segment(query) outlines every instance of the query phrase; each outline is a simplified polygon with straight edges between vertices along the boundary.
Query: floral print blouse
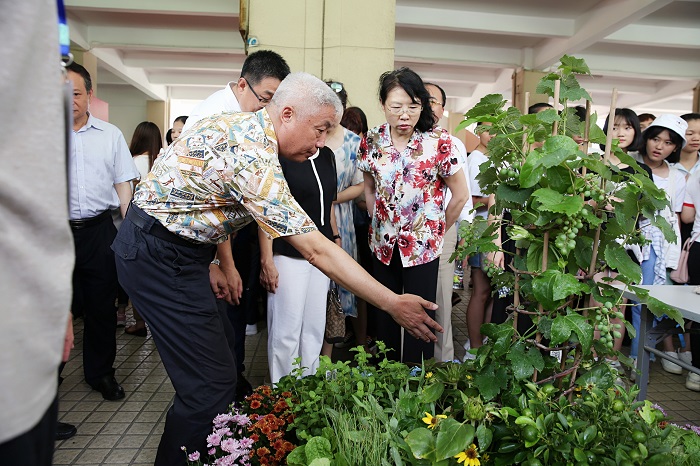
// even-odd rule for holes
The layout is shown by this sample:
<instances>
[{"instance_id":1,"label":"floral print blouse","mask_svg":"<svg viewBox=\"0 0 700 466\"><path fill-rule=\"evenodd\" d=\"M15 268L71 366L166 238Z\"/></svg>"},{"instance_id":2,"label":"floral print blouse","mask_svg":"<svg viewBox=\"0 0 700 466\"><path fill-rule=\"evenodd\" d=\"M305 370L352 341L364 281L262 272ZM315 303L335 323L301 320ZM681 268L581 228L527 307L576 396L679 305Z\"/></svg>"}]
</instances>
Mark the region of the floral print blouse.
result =
<instances>
[{"instance_id":1,"label":"floral print blouse","mask_svg":"<svg viewBox=\"0 0 700 466\"><path fill-rule=\"evenodd\" d=\"M427 263L439 258L442 250L445 227L445 207L444 202L446 187L443 178L455 175L462 167L457 148L453 144L448 132L438 127L424 133L414 132L404 150L400 152L392 145L390 126L386 123L369 131L360 148L360 170L373 176L376 189L374 213L369 231L370 246L377 259L386 265L390 264L394 248L397 243L403 267L410 267Z\"/></svg>"}]
</instances>

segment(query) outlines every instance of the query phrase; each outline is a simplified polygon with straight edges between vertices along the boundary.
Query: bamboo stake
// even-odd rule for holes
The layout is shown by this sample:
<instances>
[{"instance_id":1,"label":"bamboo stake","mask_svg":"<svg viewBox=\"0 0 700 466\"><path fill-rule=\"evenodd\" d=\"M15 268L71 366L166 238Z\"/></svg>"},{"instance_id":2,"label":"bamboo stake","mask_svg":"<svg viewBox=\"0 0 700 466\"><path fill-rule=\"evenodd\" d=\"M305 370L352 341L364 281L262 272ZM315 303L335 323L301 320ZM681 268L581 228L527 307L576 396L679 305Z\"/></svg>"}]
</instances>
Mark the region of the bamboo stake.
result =
<instances>
[{"instance_id":1,"label":"bamboo stake","mask_svg":"<svg viewBox=\"0 0 700 466\"><path fill-rule=\"evenodd\" d=\"M544 236L542 266L542 272L547 271L549 242L549 231L546 231ZM556 80L554 84L554 109L558 111L561 84L560 80ZM552 129L552 136L556 135L558 130L558 122L554 121ZM536 334L536 342L539 344L542 338L542 334L538 331ZM533 376L533 382L537 382L538 371L535 369ZM540 302L537 307L541 315L544 312L542 304Z\"/></svg>"},{"instance_id":2,"label":"bamboo stake","mask_svg":"<svg viewBox=\"0 0 700 466\"><path fill-rule=\"evenodd\" d=\"M594 273L597 256L602 224L598 226L595 237L591 262L589 266L588 276L592 277ZM612 142L612 127L609 123L609 129L606 138L606 146L604 154L604 164L608 166ZM617 94L617 88L613 88L610 111L608 118L609 120L611 115L614 121L616 108ZM604 179L601 179L601 188L605 188Z\"/></svg>"},{"instance_id":3,"label":"bamboo stake","mask_svg":"<svg viewBox=\"0 0 700 466\"><path fill-rule=\"evenodd\" d=\"M554 92L554 108L557 112L559 108L559 100L561 83L559 79L555 81ZM557 133L558 127L558 123L556 120L553 124L552 135L556 135Z\"/></svg>"},{"instance_id":4,"label":"bamboo stake","mask_svg":"<svg viewBox=\"0 0 700 466\"><path fill-rule=\"evenodd\" d=\"M584 131L584 138L583 149L584 154L588 154L589 149L590 125L591 101L587 100L586 103L585 126ZM587 172L587 168L585 165L582 169L582 175L585 176Z\"/></svg>"}]
</instances>

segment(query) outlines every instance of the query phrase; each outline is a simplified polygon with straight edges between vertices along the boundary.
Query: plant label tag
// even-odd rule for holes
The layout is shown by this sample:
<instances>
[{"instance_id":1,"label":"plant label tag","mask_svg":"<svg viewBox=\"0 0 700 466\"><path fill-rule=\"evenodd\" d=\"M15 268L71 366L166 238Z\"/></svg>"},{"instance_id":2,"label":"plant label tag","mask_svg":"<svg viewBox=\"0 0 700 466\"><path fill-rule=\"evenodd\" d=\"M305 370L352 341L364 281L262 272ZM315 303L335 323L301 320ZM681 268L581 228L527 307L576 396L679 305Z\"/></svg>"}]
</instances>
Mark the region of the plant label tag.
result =
<instances>
[{"instance_id":1,"label":"plant label tag","mask_svg":"<svg viewBox=\"0 0 700 466\"><path fill-rule=\"evenodd\" d=\"M556 350L554 351L550 351L550 355L556 358L559 363L561 363L562 357L562 351L560 350Z\"/></svg>"}]
</instances>

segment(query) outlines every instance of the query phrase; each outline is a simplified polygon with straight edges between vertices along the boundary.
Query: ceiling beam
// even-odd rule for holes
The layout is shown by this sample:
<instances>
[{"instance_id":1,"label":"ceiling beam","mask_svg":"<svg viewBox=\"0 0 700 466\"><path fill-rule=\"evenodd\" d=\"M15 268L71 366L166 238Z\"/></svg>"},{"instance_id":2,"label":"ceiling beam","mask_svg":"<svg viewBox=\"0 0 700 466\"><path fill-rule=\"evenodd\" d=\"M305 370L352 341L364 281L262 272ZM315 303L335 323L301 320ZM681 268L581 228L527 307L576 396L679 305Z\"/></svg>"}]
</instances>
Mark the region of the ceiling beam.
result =
<instances>
[{"instance_id":1,"label":"ceiling beam","mask_svg":"<svg viewBox=\"0 0 700 466\"><path fill-rule=\"evenodd\" d=\"M136 67L175 70L202 70L225 71L240 71L246 57L243 53L239 54L232 53L228 54L214 53L200 53L195 55L175 52L169 53L163 52L159 53L147 51L133 50L128 50L122 56L125 66Z\"/></svg>"},{"instance_id":2,"label":"ceiling beam","mask_svg":"<svg viewBox=\"0 0 700 466\"><path fill-rule=\"evenodd\" d=\"M396 27L407 26L425 29L454 30L490 33L495 34L501 33L511 35L520 35L541 37L553 35L558 36L571 36L574 32L574 20L559 18L548 18L540 16L528 16L472 11L452 9L442 9L430 7L419 7L400 5L396 4Z\"/></svg>"},{"instance_id":3,"label":"ceiling beam","mask_svg":"<svg viewBox=\"0 0 700 466\"><path fill-rule=\"evenodd\" d=\"M594 75L602 75L635 78L656 79L691 79L696 80L700 75L700 60L691 58L679 57L654 53L648 53L638 56L627 56L623 61L620 54L613 52L606 54L604 44L603 44L576 56L584 59Z\"/></svg>"},{"instance_id":4,"label":"ceiling beam","mask_svg":"<svg viewBox=\"0 0 700 466\"><path fill-rule=\"evenodd\" d=\"M619 108L627 107L628 108L633 108L644 105L645 106L653 105L660 102L683 95L688 95L692 96L693 89L698 81L667 81L660 84L657 89L653 94L639 95L627 95L619 97L617 104ZM687 112L691 112L690 107Z\"/></svg>"},{"instance_id":5,"label":"ceiling beam","mask_svg":"<svg viewBox=\"0 0 700 466\"><path fill-rule=\"evenodd\" d=\"M593 9L579 18L576 22L576 31L570 38L551 38L535 48L533 63L525 66L534 69L545 69L558 61L562 55L578 53L595 43L626 26L669 4L673 0L603 0Z\"/></svg>"},{"instance_id":6,"label":"ceiling beam","mask_svg":"<svg viewBox=\"0 0 700 466\"><path fill-rule=\"evenodd\" d=\"M652 44L658 47L676 47L694 49L700 48L700 28L693 28L673 26L674 27L642 24L631 24L605 37L604 42L640 45Z\"/></svg>"},{"instance_id":7,"label":"ceiling beam","mask_svg":"<svg viewBox=\"0 0 700 466\"><path fill-rule=\"evenodd\" d=\"M150 82L147 73L141 68L134 68L126 67L122 62L117 50L100 48L101 49L94 49L90 51L97 59L99 63L111 72L144 93L152 99L165 101L168 97L166 86L160 85L155 85Z\"/></svg>"},{"instance_id":8,"label":"ceiling beam","mask_svg":"<svg viewBox=\"0 0 700 466\"><path fill-rule=\"evenodd\" d=\"M194 51L204 50L220 53L243 53L244 45L241 36L236 29L227 30L170 29L109 26L87 26L87 34L88 50L97 47L143 49L157 49L179 51ZM75 28L85 29L85 24L69 16L68 23L72 35Z\"/></svg>"},{"instance_id":9,"label":"ceiling beam","mask_svg":"<svg viewBox=\"0 0 700 466\"><path fill-rule=\"evenodd\" d=\"M496 65L512 67L518 66L521 60L521 51L516 48L510 48L490 47L486 45L454 44L448 46L435 42L425 41L395 40L395 61L412 61L416 60L427 62L443 61L457 64Z\"/></svg>"},{"instance_id":10,"label":"ceiling beam","mask_svg":"<svg viewBox=\"0 0 700 466\"><path fill-rule=\"evenodd\" d=\"M497 77L493 82L484 82L477 84L471 96L465 99L460 99L459 104L462 106L458 108L450 108L447 110L462 113L464 113L473 107L485 96L491 94L501 94L507 92L511 92L512 86L512 76L515 69L505 68L500 71Z\"/></svg>"},{"instance_id":11,"label":"ceiling beam","mask_svg":"<svg viewBox=\"0 0 700 466\"><path fill-rule=\"evenodd\" d=\"M98 2L94 0L65 0L65 7L69 10L84 10L114 12L155 13L161 14L190 15L200 16L204 15L227 16L239 16L239 2L234 0L198 0L194 2L190 0L102 0Z\"/></svg>"}]
</instances>

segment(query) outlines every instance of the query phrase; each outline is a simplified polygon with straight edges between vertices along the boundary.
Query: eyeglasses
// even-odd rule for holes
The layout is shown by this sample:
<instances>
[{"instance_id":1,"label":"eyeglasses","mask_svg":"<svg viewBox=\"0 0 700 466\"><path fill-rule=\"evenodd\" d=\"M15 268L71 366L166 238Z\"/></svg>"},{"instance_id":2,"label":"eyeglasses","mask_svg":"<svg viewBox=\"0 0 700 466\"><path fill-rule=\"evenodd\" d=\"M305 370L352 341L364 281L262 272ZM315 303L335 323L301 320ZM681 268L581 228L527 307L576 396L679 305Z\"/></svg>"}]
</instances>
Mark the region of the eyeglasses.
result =
<instances>
[{"instance_id":1,"label":"eyeglasses","mask_svg":"<svg viewBox=\"0 0 700 466\"><path fill-rule=\"evenodd\" d=\"M390 113L394 115L399 116L406 112L409 115L416 115L422 111L422 106L417 104L413 104L406 106L391 106L387 107Z\"/></svg>"},{"instance_id":2,"label":"eyeglasses","mask_svg":"<svg viewBox=\"0 0 700 466\"><path fill-rule=\"evenodd\" d=\"M266 105L271 102L271 98L265 98L261 97L258 95L250 84L245 77L241 78L246 82L247 86L253 94L261 104Z\"/></svg>"},{"instance_id":3,"label":"eyeglasses","mask_svg":"<svg viewBox=\"0 0 700 466\"><path fill-rule=\"evenodd\" d=\"M329 86L334 92L339 93L344 89L344 87L343 83L339 82L329 82L328 84Z\"/></svg>"},{"instance_id":4,"label":"eyeglasses","mask_svg":"<svg viewBox=\"0 0 700 466\"><path fill-rule=\"evenodd\" d=\"M430 105L433 106L437 105L438 106L442 107L444 106L442 102L439 101L435 98L430 98L429 101Z\"/></svg>"}]
</instances>

